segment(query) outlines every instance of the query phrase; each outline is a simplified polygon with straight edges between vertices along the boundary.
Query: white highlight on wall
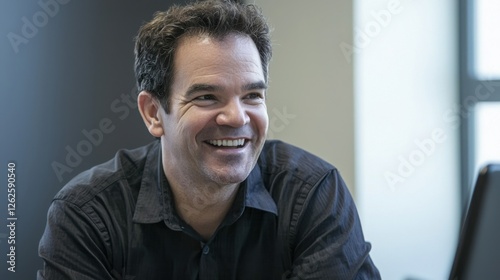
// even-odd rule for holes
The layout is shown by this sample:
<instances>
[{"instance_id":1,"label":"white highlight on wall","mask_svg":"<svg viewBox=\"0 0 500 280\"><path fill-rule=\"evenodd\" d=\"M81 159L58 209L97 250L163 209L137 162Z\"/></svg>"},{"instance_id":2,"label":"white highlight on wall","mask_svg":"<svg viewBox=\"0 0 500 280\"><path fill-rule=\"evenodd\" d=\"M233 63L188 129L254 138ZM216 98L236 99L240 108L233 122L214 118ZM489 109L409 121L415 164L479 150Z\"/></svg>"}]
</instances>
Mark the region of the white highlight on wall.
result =
<instances>
[{"instance_id":1,"label":"white highlight on wall","mask_svg":"<svg viewBox=\"0 0 500 280\"><path fill-rule=\"evenodd\" d=\"M449 119L446 114L458 103L457 72L457 1L449 0L438 1L426 0L415 1L381 0L357 0L355 4L355 38L360 37L356 30L362 30L375 19L374 15L391 17L375 36L370 37L370 45L358 48L354 56L356 138L356 195L366 239L373 243L372 256L384 279L447 279L455 250L459 230L460 196L458 140L459 136L459 115ZM390 7L398 13L383 13Z\"/></svg>"}]
</instances>

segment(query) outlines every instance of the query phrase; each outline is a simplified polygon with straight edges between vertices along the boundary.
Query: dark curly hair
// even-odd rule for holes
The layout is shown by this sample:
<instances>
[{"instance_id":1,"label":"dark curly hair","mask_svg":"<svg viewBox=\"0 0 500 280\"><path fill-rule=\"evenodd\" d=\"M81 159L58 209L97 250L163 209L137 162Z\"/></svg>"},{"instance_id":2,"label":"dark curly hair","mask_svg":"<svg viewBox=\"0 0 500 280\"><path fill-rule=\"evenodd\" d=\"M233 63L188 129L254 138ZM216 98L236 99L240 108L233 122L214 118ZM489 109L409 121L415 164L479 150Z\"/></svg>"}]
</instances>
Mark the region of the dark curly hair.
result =
<instances>
[{"instance_id":1,"label":"dark curly hair","mask_svg":"<svg viewBox=\"0 0 500 280\"><path fill-rule=\"evenodd\" d=\"M154 18L141 27L135 40L135 73L138 90L149 92L159 100L167 113L169 113L169 105L170 89L173 78L173 62L176 48L181 37L186 36L207 35L214 38L221 39L230 34L241 34L249 36L255 44L259 53L264 75L267 83L268 73L268 65L272 55L269 26L260 9L254 5L237 3L227 0L208 0L193 3L183 6L173 6L166 11L155 13Z\"/></svg>"}]
</instances>

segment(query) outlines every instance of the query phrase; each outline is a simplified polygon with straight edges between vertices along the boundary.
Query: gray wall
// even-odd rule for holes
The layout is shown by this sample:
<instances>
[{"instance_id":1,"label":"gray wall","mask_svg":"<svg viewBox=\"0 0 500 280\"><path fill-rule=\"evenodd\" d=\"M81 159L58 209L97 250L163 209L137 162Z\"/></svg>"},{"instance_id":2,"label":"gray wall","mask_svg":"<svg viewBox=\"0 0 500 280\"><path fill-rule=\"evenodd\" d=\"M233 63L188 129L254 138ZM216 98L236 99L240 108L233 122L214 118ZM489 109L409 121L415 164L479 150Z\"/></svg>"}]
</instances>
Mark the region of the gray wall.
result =
<instances>
[{"instance_id":1,"label":"gray wall","mask_svg":"<svg viewBox=\"0 0 500 280\"><path fill-rule=\"evenodd\" d=\"M166 9L173 1L94 1L43 0L39 1L3 1L0 10L0 226L0 279L34 279L38 268L43 264L37 253L38 243L45 226L47 210L53 196L68 180L78 173L113 156L118 149L135 147L153 140L145 128L135 106L136 91L133 75L133 38L141 23L150 18L154 11ZM10 234L7 227L7 165L10 161L16 163L16 245L16 273L7 272L8 238Z\"/></svg>"},{"instance_id":2,"label":"gray wall","mask_svg":"<svg viewBox=\"0 0 500 280\"><path fill-rule=\"evenodd\" d=\"M281 139L301 147L323 158L333 164L339 169L351 192L355 193L355 135L354 131L355 125L353 64L344 55L339 45L352 42L353 18L353 3L349 0L318 0L314 1L292 0L247 0L260 6L272 26L273 58L270 64L270 85L268 93L268 109L270 117L269 137Z\"/></svg>"}]
</instances>

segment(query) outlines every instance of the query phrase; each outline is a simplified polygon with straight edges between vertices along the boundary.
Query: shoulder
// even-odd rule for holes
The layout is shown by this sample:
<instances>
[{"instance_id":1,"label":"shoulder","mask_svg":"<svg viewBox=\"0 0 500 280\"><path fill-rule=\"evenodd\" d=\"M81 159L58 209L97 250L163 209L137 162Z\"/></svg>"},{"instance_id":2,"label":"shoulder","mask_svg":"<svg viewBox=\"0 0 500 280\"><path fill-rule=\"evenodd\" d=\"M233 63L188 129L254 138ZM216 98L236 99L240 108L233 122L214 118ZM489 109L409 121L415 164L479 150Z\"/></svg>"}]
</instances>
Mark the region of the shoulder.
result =
<instances>
[{"instance_id":1,"label":"shoulder","mask_svg":"<svg viewBox=\"0 0 500 280\"><path fill-rule=\"evenodd\" d=\"M149 155L155 153L158 149L156 142L134 149L124 149L118 150L114 157L108 161L95 166L77 175L73 178L55 195L54 200L62 200L80 207L87 202L104 193L114 191L111 189L119 187L129 186L138 180L140 184L140 178Z\"/></svg>"},{"instance_id":2,"label":"shoulder","mask_svg":"<svg viewBox=\"0 0 500 280\"><path fill-rule=\"evenodd\" d=\"M268 141L265 145L258 163L259 165L263 182L275 202L278 209L278 216L281 220L283 236L287 236L289 244L296 244L296 236L302 234L304 229L310 228L311 224L320 223L322 218L338 216L347 208L352 210L353 203L347 188L337 169L332 165L319 157L292 145L279 141Z\"/></svg>"},{"instance_id":3,"label":"shoulder","mask_svg":"<svg viewBox=\"0 0 500 280\"><path fill-rule=\"evenodd\" d=\"M328 173L337 172L336 167L317 156L303 149L279 140L267 140L260 157L258 163L264 176L275 175L288 173L298 180L304 181L304 183L314 184Z\"/></svg>"}]
</instances>

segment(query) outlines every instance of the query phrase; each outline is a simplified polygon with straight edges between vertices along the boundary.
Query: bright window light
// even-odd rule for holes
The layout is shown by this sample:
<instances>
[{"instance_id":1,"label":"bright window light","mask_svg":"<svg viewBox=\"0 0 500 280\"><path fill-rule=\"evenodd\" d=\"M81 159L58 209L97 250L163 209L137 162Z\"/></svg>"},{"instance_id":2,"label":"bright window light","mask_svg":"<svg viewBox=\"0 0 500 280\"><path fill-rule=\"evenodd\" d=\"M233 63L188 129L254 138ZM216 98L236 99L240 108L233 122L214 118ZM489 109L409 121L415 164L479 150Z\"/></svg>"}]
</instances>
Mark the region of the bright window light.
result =
<instances>
[{"instance_id":1,"label":"bright window light","mask_svg":"<svg viewBox=\"0 0 500 280\"><path fill-rule=\"evenodd\" d=\"M498 32L498 28L500 25L500 1L494 0L475 0L475 11L474 16L475 20L474 31L475 36L474 45L474 74L478 79L483 80L500 79L500 32Z\"/></svg>"},{"instance_id":2,"label":"bright window light","mask_svg":"<svg viewBox=\"0 0 500 280\"><path fill-rule=\"evenodd\" d=\"M480 102L476 104L475 111L475 173L477 174L480 168L488 163L495 162L500 162L500 102Z\"/></svg>"}]
</instances>

